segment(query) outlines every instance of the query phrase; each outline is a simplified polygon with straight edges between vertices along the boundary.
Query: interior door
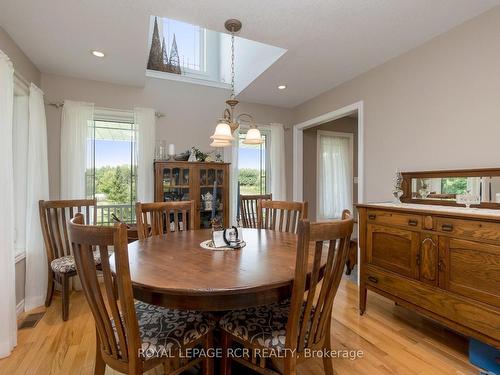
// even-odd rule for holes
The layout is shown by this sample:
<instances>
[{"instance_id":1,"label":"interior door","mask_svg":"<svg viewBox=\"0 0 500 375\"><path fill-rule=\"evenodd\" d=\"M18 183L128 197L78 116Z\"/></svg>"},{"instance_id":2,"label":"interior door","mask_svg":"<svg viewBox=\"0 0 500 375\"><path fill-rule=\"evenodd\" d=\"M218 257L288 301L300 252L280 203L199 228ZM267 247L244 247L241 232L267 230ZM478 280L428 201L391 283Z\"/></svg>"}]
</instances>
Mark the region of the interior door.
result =
<instances>
[{"instance_id":1,"label":"interior door","mask_svg":"<svg viewBox=\"0 0 500 375\"><path fill-rule=\"evenodd\" d=\"M452 292L500 307L500 246L442 236L439 242L439 258L440 279L439 286L442 288Z\"/></svg>"},{"instance_id":2,"label":"interior door","mask_svg":"<svg viewBox=\"0 0 500 375\"><path fill-rule=\"evenodd\" d=\"M373 224L368 224L367 229L367 262L372 265L409 277L418 279L419 275L419 268L417 262L420 244L419 239L419 233L409 230Z\"/></svg>"}]
</instances>

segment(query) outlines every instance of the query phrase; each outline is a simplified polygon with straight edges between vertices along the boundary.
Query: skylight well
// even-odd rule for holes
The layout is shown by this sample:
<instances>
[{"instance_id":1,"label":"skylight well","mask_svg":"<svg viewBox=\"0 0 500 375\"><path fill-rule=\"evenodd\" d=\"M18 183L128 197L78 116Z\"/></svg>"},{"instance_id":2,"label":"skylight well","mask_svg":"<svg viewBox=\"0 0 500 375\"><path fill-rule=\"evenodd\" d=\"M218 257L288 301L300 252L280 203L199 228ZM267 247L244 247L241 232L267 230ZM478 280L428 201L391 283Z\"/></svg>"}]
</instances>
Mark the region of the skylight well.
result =
<instances>
[{"instance_id":1,"label":"skylight well","mask_svg":"<svg viewBox=\"0 0 500 375\"><path fill-rule=\"evenodd\" d=\"M230 59L231 55L230 42L230 35L172 19L152 16L150 24L149 53L146 75L150 77L185 81L220 87L227 87L231 79L230 74ZM238 80L235 84L236 93L240 92L285 53L285 49L242 38L236 36L235 45L235 70Z\"/></svg>"}]
</instances>

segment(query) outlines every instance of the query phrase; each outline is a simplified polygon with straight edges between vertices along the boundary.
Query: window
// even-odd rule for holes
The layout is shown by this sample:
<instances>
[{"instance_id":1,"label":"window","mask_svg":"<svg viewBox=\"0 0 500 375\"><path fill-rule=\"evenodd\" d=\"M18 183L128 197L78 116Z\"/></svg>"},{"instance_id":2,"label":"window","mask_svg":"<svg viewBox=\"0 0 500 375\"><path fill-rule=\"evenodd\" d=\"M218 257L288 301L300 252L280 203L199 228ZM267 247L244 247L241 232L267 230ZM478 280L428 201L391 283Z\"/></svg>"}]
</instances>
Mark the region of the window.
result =
<instances>
[{"instance_id":1,"label":"window","mask_svg":"<svg viewBox=\"0 0 500 375\"><path fill-rule=\"evenodd\" d=\"M317 208L317 212L318 220L334 219L340 218L343 210L348 209L352 211L353 201L352 185L353 167L353 135L349 133L344 133L325 131L320 130L317 134L317 151L318 155L317 172L317 187L318 191Z\"/></svg>"},{"instance_id":2,"label":"window","mask_svg":"<svg viewBox=\"0 0 500 375\"><path fill-rule=\"evenodd\" d=\"M27 179L26 171L27 169L29 113L29 109L28 98L29 92L28 88L21 84L15 79L15 86L13 116L13 156L14 166L13 170L14 178L14 227L15 233L14 242L16 262L20 259L24 258L26 250L26 220L27 198L27 191L26 187Z\"/></svg>"},{"instance_id":3,"label":"window","mask_svg":"<svg viewBox=\"0 0 500 375\"><path fill-rule=\"evenodd\" d=\"M136 165L135 148L136 133L133 121L118 120L114 121L97 119L89 127L87 153L88 157L87 180L86 192L88 197L97 198L97 225L112 225L115 218L128 223L135 223L136 181Z\"/></svg>"},{"instance_id":4,"label":"window","mask_svg":"<svg viewBox=\"0 0 500 375\"><path fill-rule=\"evenodd\" d=\"M205 71L205 30L199 26L186 23L166 18L162 18L162 23L163 27L162 34L166 43L166 49L169 59L171 58L173 42L175 37L178 53L179 63L183 70Z\"/></svg>"},{"instance_id":5,"label":"window","mask_svg":"<svg viewBox=\"0 0 500 375\"><path fill-rule=\"evenodd\" d=\"M246 135L246 130L242 130L239 135L238 163L240 190L240 195L260 195L270 193L269 164L270 160L269 155L269 145L270 137L268 132L260 130L265 142L259 145L248 145L243 143Z\"/></svg>"}]
</instances>

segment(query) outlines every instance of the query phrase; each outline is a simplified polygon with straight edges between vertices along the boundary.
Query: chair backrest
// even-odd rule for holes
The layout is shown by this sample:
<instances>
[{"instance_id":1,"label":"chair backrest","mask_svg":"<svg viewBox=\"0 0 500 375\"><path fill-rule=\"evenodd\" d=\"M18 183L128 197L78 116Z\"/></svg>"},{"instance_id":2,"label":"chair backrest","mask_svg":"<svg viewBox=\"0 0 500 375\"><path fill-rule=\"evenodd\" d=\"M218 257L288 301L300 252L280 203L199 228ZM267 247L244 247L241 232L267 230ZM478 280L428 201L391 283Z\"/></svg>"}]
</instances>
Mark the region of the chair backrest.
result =
<instances>
[{"instance_id":1,"label":"chair backrest","mask_svg":"<svg viewBox=\"0 0 500 375\"><path fill-rule=\"evenodd\" d=\"M163 202L145 203L137 202L136 207L136 214L137 228L139 239L144 239L150 236L166 234L170 232L184 230L194 230L195 201L172 201L170 202Z\"/></svg>"},{"instance_id":2,"label":"chair backrest","mask_svg":"<svg viewBox=\"0 0 500 375\"><path fill-rule=\"evenodd\" d=\"M134 304L133 294L130 274L127 244L127 229L124 223L113 226L96 226L84 225L84 220L82 214L77 214L68 225L70 239L73 247L76 266L85 296L92 312L95 322L101 352L105 361L109 359L121 362L129 363L129 368L134 368L140 360L139 355L140 342L139 329ZM96 248L100 253L101 258L104 289L100 286L92 252ZM114 256L116 284L114 284L108 254L108 250L112 245L114 250Z\"/></svg>"},{"instance_id":3,"label":"chair backrest","mask_svg":"<svg viewBox=\"0 0 500 375\"><path fill-rule=\"evenodd\" d=\"M240 205L240 210L239 214L244 228L257 228L258 223L257 218L257 204L259 200L272 200L272 194L266 194L262 195L239 195Z\"/></svg>"},{"instance_id":4,"label":"chair backrest","mask_svg":"<svg viewBox=\"0 0 500 375\"><path fill-rule=\"evenodd\" d=\"M261 229L268 229L277 230L283 232L289 232L296 233L298 229L298 224L300 220L307 219L308 206L307 202L272 201L263 200L259 200L257 213L258 219L258 223L257 227Z\"/></svg>"},{"instance_id":5,"label":"chair backrest","mask_svg":"<svg viewBox=\"0 0 500 375\"><path fill-rule=\"evenodd\" d=\"M95 223L97 218L96 199L78 199L74 200L53 200L49 201L39 200L39 212L43 237L47 255L47 259L49 263L54 259L71 254L72 252L67 229L67 223L76 213L80 213L84 215L86 222L91 223Z\"/></svg>"},{"instance_id":6,"label":"chair backrest","mask_svg":"<svg viewBox=\"0 0 500 375\"><path fill-rule=\"evenodd\" d=\"M345 209L341 220L327 222L311 223L307 220L301 221L299 225L295 277L292 294L290 311L287 325L286 348L295 349L300 353L305 349L321 346L325 339L330 334L332 305L343 273L349 251L350 239L353 229L353 220L349 211ZM311 256L313 257L312 270L308 268L308 262ZM306 294L306 285L310 286ZM308 271L311 271L309 279Z\"/></svg>"}]
</instances>

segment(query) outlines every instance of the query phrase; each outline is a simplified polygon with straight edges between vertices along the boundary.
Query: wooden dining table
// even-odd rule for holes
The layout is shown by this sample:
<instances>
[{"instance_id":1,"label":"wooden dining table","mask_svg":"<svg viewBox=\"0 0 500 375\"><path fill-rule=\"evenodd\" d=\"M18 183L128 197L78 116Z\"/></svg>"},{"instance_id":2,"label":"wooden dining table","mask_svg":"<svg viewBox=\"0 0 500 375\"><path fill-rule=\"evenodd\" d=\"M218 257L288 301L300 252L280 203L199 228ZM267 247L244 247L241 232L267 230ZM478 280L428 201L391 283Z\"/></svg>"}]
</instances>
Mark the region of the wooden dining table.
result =
<instances>
[{"instance_id":1,"label":"wooden dining table","mask_svg":"<svg viewBox=\"0 0 500 375\"><path fill-rule=\"evenodd\" d=\"M169 308L188 309L203 311L222 311L272 303L290 297L294 278L297 238L297 234L261 229L245 229L241 233L246 246L236 250L208 250L199 245L204 241L211 238L211 230L180 231L136 241L129 244L129 260L131 277L135 298L145 302ZM114 260L110 258L110 263L114 268ZM309 265L312 269L312 255Z\"/></svg>"}]
</instances>

